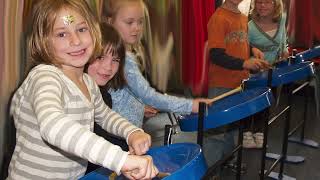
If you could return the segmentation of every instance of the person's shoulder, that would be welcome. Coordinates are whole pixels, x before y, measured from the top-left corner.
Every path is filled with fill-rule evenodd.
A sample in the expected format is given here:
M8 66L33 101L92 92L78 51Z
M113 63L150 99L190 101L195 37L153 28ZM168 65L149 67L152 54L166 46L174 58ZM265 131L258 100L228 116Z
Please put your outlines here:
M133 64L137 64L136 59L137 58L135 54L131 52L126 52L125 61L126 66Z
M211 18L215 18L221 16L223 16L226 12L224 11L227 11L223 8L219 7L219 9L218 7L212 15Z
M225 10L223 8L219 7L212 15L209 19L208 23L209 25L211 24L215 25L217 22L224 21L226 17L225 16Z
M58 68L53 65L49 65L42 64L38 65L31 69L28 75L28 76L41 78L41 77L45 78L45 76L50 76L55 77L60 76L62 75L62 71L58 69Z
M282 13L280 21L285 24L287 18L287 14L286 13Z
M286 13L282 13L281 18L282 19L286 19L287 18L287 14Z
M243 19L248 22L248 16L242 13L239 13L239 16Z
M31 71L32 72L43 72L41 71L56 72L57 70L57 68L56 67L52 65L51 65L42 64L38 65L32 68Z
M133 61L136 57L134 53L130 52L127 51L126 54L125 58L127 62L127 60Z

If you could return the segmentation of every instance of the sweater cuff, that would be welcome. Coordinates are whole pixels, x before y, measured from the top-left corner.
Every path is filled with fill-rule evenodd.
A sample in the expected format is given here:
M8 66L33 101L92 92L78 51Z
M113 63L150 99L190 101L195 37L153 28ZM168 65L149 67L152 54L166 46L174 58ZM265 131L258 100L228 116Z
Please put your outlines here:
M118 175L122 174L121 173L121 170L129 154L129 152L124 152L123 156L122 157L119 162L118 166L116 167L115 171L117 174Z
M128 156L129 152L123 151L120 147L116 145L112 145L111 143L106 143L105 148L102 150L108 152L104 158L103 162L101 164L102 166L111 170L119 174L121 173L121 170ZM109 149L106 147L110 146L111 146Z
M136 131L140 131L144 132L143 129L138 128L136 129L135 129L128 133L127 138L126 136L126 141L128 145L128 140L131 134Z

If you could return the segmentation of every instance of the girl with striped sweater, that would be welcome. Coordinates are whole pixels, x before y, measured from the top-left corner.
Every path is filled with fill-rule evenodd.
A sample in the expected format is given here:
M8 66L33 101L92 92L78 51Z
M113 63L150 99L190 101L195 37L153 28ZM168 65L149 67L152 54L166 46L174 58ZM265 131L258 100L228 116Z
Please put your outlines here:
M77 179L84 174L89 161L120 173L121 172L130 179L151 179L159 172L153 164L151 157L147 156L137 156L144 154L151 145L151 137L130 123L105 105L98 87L94 81L87 74L83 73L84 67L91 59L92 55L98 54L100 50L100 29L98 24L84 0L41 0L34 9L33 20L33 29L29 41L29 47L31 58L36 66L31 70L26 78L14 95L11 105L11 110L17 131L17 143L10 163L8 179ZM110 143L92 132L94 121L107 131L118 136L125 138L128 144L136 155L130 155L119 147Z

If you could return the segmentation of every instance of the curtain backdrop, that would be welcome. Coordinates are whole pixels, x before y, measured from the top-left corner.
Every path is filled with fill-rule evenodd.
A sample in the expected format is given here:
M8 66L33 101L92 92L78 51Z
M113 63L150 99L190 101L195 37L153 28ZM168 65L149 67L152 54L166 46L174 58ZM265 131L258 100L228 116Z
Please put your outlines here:
M207 90L208 63L207 58L204 58L206 51L204 48L207 40L207 23L214 10L214 0L184 0L182 3L182 79L185 85L189 87L192 91L194 95L206 94Z
M1 45L0 70L1 73L0 80L1 93L0 100L1 105L0 114L0 165L1 169L0 174L0 180L4 172L3 172L2 168L4 163L8 161L8 157L7 155L11 146L8 145L12 142L10 138L10 130L12 130L7 127L14 125L13 124L8 117L7 105L9 101L11 95L13 91L17 86L20 74L21 57L20 48L21 50L22 30L23 13L24 2L23 0L7 1L2 0L0 8L1 20L1 26L3 26L0 31L1 35L0 36Z
M320 5L320 0L291 0L287 3L289 4L288 25L288 31L289 43L291 47L306 48L310 48L316 45L319 45L320 39L320 18L319 20L320 13L319 9Z

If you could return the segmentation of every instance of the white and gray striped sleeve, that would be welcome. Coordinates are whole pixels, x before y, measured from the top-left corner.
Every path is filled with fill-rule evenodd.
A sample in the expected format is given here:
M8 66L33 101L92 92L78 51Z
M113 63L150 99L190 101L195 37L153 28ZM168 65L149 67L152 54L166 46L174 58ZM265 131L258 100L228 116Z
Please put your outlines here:
M71 153L88 160L93 163L98 164L115 171L119 173L127 157L128 153L121 150L121 148L112 144L100 137L96 135L76 121L69 118L63 109L62 102L62 88L61 81L57 75L53 73L48 72L35 76L35 82L32 88L33 96L33 106L40 128L40 132L43 139L49 143L67 152Z

